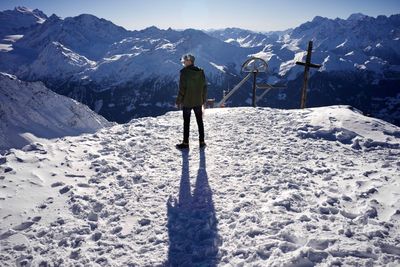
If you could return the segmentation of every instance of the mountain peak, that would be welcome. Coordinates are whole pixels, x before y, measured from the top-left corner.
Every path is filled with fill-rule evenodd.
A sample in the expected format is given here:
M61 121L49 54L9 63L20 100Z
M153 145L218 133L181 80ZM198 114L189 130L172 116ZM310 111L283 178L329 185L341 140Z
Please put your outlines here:
M149 32L157 32L161 30L162 29L160 29L157 27L153 25L151 26L150 26L142 30L142 31Z
M159 28L153 25L151 26L150 26L138 31L140 33L146 35L153 36L151 37L158 36L160 34L162 34L165 30ZM174 30L173 31L170 27L167 31L169 32L173 32Z
M313 22L321 22L326 20L330 20L328 18L320 16L315 16L312 21Z
M33 9L23 6L16 6L14 9L15 11L23 13L32 13L33 11Z
M84 13L70 18L71 21L75 21L81 23L85 24L83 25L96 23L102 21L106 21L110 23L113 24L111 21L107 21L108 20L103 19L91 14Z
M244 31L242 30L249 31L246 29L244 29L236 27L230 27L226 28L226 30L235 31Z
M354 13L350 15L347 20L357 21L365 18L368 17L368 16L362 13Z
M74 18L78 19L85 20L94 20L101 19L96 16L91 14L83 13L79 15L78 15Z
M46 21L46 22L59 21L61 18L55 14L53 13Z
M36 8L36 9L29 8L24 6L16 6L14 9L15 12L18 12L24 14L32 14L37 16L43 19L45 19L47 18L46 14L42 11Z

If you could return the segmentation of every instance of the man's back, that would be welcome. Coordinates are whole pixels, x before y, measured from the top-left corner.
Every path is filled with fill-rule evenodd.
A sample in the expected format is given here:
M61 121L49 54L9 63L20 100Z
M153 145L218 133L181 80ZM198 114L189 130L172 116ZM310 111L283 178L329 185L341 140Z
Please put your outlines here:
M183 94L182 95L181 103L186 107L191 107L200 106L204 104L206 100L206 96L207 92L205 76L203 69L196 67L198 66L191 65L180 70L180 76L181 74L180 81L180 85L179 83L180 90Z

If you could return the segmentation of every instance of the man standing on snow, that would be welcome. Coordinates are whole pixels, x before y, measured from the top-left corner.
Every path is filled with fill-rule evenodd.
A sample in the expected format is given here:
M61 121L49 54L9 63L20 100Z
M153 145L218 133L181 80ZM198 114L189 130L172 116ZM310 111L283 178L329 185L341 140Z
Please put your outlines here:
M189 148L189 139L190 121L191 111L193 108L198 126L199 136L199 142L200 148L205 147L203 117L203 105L205 105L207 94L207 87L205 75L203 69L200 68L194 65L195 58L192 54L187 54L182 57L181 61L184 66L180 71L179 91L177 96L176 103L177 107L182 107L184 124L183 142L175 146L179 149Z

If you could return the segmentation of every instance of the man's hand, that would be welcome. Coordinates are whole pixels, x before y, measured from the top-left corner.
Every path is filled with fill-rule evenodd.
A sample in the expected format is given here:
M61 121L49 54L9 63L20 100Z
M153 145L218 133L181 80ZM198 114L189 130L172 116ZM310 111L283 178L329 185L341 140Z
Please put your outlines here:
M175 103L175 106L177 109L181 109L182 108L182 104L180 103Z

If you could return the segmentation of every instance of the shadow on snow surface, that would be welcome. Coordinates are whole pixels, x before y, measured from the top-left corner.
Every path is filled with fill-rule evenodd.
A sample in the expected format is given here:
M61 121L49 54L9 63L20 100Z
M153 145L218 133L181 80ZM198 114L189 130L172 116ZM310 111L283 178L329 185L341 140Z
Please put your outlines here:
M167 202L168 214L168 224L169 244L168 259L165 266L216 266L218 263L218 248L221 242L217 228L217 223L214 206L212 198L212 192L208 182L208 177L206 169L206 159L204 149L200 149L200 159L195 186L192 196L190 187L189 164L188 151L182 151L182 171L178 201L170 197Z

